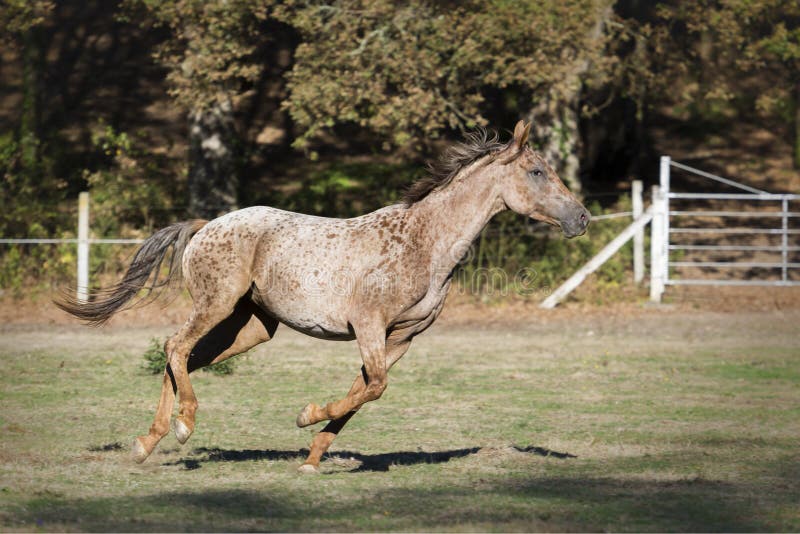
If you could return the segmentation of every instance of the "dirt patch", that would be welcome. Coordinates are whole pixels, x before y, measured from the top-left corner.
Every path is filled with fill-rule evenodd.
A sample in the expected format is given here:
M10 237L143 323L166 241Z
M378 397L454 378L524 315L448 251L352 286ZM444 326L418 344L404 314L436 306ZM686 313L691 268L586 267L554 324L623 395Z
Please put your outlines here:
M58 297L58 293L42 293L30 298L17 298L10 296L0 297L0 323L9 324L76 325L82 324L79 320L62 311L53 304L53 299ZM114 326L163 326L180 324L187 318L191 308L191 301L188 295L182 295L171 300L157 301L147 306L135 308L123 311L111 318L107 325Z
M651 304L647 298L647 289L624 286L610 289L596 286L590 279L566 301L553 310L544 310L538 307L541 299L523 298L513 295L486 298L462 293L455 289L451 293L438 323L448 325L473 325L490 326L530 322L547 323L579 319L613 317L633 317L645 314L677 314L693 312L711 312L732 313L800 310L800 287L668 287L662 305ZM0 323L5 324L78 325L79 321L57 308L52 301L56 294L42 294L33 298L21 299L5 296L0 298ZM171 300L158 301L147 306L126 310L112 317L108 326L172 326L180 324L188 317L191 307L190 296L183 294Z
M621 288L613 290L596 288L590 281L586 286L578 289L575 296L552 310L540 309L538 300L525 300L512 297L485 302L474 296L455 294L451 295L439 321L445 324L477 324L494 325L536 322L547 323L575 320L614 318L630 318L645 315L683 314L700 312L731 313L800 311L800 287L669 287L661 304L650 303L644 289Z

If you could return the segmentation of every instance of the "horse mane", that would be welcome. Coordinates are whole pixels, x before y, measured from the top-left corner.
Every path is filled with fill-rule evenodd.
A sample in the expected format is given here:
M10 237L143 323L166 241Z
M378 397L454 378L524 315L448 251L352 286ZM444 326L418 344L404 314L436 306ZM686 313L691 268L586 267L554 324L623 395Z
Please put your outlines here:
M409 206L421 200L434 191L449 185L462 169L488 155L497 154L509 147L513 141L506 143L500 142L497 132L480 127L465 135L465 140L449 146L436 161L428 164L429 174L411 184L405 192L403 199L405 204Z

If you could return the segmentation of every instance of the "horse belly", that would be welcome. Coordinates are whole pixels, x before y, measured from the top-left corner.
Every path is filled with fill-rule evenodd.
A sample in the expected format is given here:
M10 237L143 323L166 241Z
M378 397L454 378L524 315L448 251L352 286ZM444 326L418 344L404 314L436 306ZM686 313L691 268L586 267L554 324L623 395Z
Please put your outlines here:
M275 287L265 288L257 283L254 293L254 300L268 313L291 328L308 335L322 339L350 340L354 338L353 332L344 316L343 310L345 303L339 302L335 295L324 296L310 292L304 292L300 286L290 283L283 290Z

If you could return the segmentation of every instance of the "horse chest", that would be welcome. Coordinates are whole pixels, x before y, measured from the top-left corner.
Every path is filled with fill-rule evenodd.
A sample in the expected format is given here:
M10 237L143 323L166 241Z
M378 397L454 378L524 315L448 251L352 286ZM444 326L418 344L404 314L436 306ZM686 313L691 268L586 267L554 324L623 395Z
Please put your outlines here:
M423 298L417 303L398 316L394 322L390 325L390 329L399 330L409 330L411 336L421 332L430 326L438 316L443 308L446 297L450 287L450 280L448 279L443 285L430 288Z

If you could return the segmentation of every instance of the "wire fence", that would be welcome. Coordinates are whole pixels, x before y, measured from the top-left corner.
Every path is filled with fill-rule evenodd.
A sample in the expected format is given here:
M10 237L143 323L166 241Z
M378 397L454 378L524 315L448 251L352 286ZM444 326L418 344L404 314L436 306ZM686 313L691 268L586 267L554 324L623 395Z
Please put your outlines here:
M800 195L774 194L674 161L665 155L661 160L660 187L654 188L651 216L650 277L651 300L659 301L667 285L800 285L800 223ZM109 236L95 237L90 233L88 193L81 193L77 213L78 228L77 237L0 237L0 246L75 246L77 252L72 269L77 281L78 299L87 298L91 265L96 276L99 271L118 272L129 255L121 252L144 242L143 236L152 232L145 229L135 232L136 237ZM479 248L460 268L466 270L492 265L521 265L519 249L509 253L519 243L547 242L556 231L549 225L531 220L494 224L486 228L476 244ZM644 213L641 182L635 182L631 195L633 210L592 214L592 220L597 224L614 223L607 232L595 230L593 247L599 240L614 241L625 225L619 226L613 221L639 221ZM743 191L739 193L677 192L670 189L670 168ZM634 282L641 282L644 270L643 233L640 227L632 238ZM168 221L189 218L185 205L149 210L151 214L169 214ZM620 191L587 193L583 199L620 198L624 193ZM64 207L62 213L74 218L73 207ZM92 247L108 247L97 253L91 253ZM0 253L4 263L9 256L8 250ZM46 253L35 256L46 261ZM624 232L633 233L628 225ZM157 215L153 220L166 219Z
M50 237L0 237L0 245L15 246L75 246L76 255L73 270L74 278L77 282L77 296L81 301L87 298L91 279L95 281L104 273L117 275L133 252L124 252L127 248L144 243L145 237L94 237L89 226L90 219L88 193L82 193L79 198L77 214L73 213L78 223L77 237L54 238ZM485 229L482 238L494 241L500 240L509 244L512 240L544 238L555 234L553 227L547 224L527 219L524 223L516 222L509 225L501 225L493 224ZM520 268L520 255L503 252L504 245L487 247L483 250L472 251L471 258L481 267L487 265L514 265ZM600 223L617 219L632 218L633 212L626 211L613 213L600 213L593 215L593 220ZM180 215L175 219L186 218L186 209L179 207L158 210ZM592 197L609 196L620 196L620 192L586 195ZM68 273L68 266L61 265L61 277ZM49 256L43 251L36 257L43 258ZM97 246L112 246L95 252ZM142 235L149 232L144 230L136 233ZM462 263L462 270L468 263ZM7 255L2 255L4 262Z

